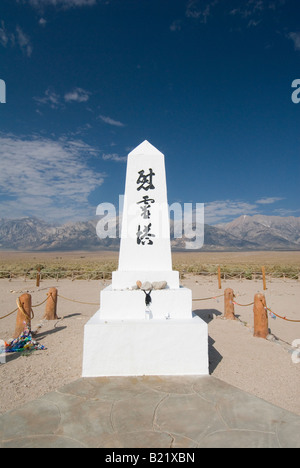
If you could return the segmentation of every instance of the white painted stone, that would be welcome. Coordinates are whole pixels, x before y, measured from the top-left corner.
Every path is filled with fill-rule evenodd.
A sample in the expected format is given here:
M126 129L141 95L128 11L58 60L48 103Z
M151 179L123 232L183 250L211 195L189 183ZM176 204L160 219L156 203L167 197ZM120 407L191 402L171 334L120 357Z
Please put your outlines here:
M131 287L137 280L146 281L155 281L166 280L171 288L179 288L179 274L172 271L172 266L169 213L167 195L166 175L164 155L146 140L128 155L127 171L122 222L122 228L118 271L113 273L112 287L117 290ZM142 232L150 226L149 237L147 236L138 244L138 232ZM149 200L147 205L145 197Z
M83 377L122 376L165 375L208 375L208 338L207 325L197 317L190 320L175 320L125 321L102 321L98 313L86 324L84 339L90 346L85 346L83 362Z

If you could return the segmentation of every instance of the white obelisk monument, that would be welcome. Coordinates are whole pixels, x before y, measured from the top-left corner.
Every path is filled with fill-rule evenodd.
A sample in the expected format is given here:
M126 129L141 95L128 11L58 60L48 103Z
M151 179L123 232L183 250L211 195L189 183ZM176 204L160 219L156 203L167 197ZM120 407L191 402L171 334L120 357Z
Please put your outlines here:
M192 291L179 285L179 272L172 270L169 215L164 155L146 141L129 154L128 159L123 214L122 229L118 271L113 272L112 284L101 292L100 309L86 325L84 335L83 377L150 375L208 375L208 332L206 323L192 314ZM164 282L167 286L163 289L153 289L158 282ZM141 289L136 287L137 282L144 285Z

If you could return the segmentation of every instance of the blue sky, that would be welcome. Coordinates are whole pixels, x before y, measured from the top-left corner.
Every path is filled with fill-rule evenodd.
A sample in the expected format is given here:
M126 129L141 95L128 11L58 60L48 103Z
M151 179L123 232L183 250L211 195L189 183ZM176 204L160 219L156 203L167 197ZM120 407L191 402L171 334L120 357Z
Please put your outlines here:
M96 206L104 201L117 204L119 195L124 192L127 154L144 140L148 140L166 155L169 203L205 203L206 222L213 224L232 220L241 215L261 214L300 217L299 192L300 171L299 144L300 105L292 102L293 81L300 78L300 0L129 0L0 0L0 78L6 82L6 104L0 104L0 217L18 218L25 216L36 216L52 223L95 218Z

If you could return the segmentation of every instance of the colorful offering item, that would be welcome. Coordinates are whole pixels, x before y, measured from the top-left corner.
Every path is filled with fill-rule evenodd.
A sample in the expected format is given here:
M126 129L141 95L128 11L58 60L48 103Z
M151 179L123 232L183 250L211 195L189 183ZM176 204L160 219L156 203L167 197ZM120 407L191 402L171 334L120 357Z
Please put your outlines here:
M46 348L45 347L39 344L32 339L32 336L31 331L29 328L25 328L23 332L18 338L14 340L9 344L5 343L5 347L4 352L9 353L28 351L39 350L43 350Z

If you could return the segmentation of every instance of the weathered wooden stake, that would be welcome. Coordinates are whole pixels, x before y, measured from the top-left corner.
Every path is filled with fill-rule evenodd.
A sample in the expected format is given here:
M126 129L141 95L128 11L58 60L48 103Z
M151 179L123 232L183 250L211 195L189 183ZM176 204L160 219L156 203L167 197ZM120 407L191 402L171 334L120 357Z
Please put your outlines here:
M266 280L266 273L264 265L262 268L263 284L264 291L268 290L267 289Z
M268 315L266 301L264 294L256 294L254 298L254 337L258 337L261 338L266 339L269 334L268 321Z
M30 294L24 294L18 298L17 303L19 309L17 313L16 324L15 332L13 338L17 338L22 334L26 327L31 328L32 306L32 299Z
M235 314L234 301L234 292L232 289L228 288L224 291L224 318L230 320L236 320Z
M40 285L40 277L41 277L40 273L41 269L39 267L37 271L36 286L39 287Z
M219 289L222 289L221 276L221 268L219 265L218 270L218 283Z
M48 295L48 298L46 304L46 308L45 312L44 319L49 320L56 320L58 319L57 312L57 302L58 292L56 288L50 288Z

